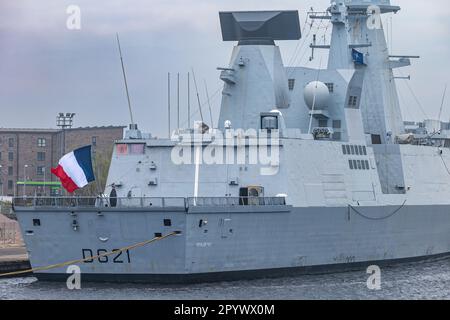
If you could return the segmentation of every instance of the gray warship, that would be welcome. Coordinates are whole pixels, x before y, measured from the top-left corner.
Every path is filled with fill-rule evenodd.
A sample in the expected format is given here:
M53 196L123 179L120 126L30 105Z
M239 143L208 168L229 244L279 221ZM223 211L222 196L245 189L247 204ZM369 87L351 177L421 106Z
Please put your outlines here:
M299 273L327 272L446 256L450 250L450 149L430 145L416 144L406 131L401 114L393 70L410 65L413 56L394 56L389 53L380 15L401 10L387 0L347 0L333 2L324 13L312 13L309 18L332 23L332 35L330 44L311 43L311 50L330 50L327 68L285 67L276 41L299 41L301 33L298 11L220 12L223 41L236 41L229 66L220 70L220 78L224 83L219 121L216 127L200 122L189 128L177 128L168 139L147 137L133 123L122 141L116 141L104 196L91 197L14 198L14 206L33 267L42 267L76 259L93 258L80 264L83 280L102 281L134 281L168 283L233 280L246 278L282 276ZM44 280L65 280L68 276L64 267L35 271L36 278ZM100 254L152 239L172 235L160 241L112 256L95 258Z

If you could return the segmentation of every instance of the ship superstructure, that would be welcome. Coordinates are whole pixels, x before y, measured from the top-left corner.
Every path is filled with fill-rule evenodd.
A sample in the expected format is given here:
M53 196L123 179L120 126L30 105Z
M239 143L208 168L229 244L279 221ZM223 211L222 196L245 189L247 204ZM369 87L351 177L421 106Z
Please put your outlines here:
M173 282L233 279L252 276L281 275L299 271L330 270L374 263L383 264L401 260L443 255L450 252L450 201L447 196L450 191L450 151L438 147L409 144L402 118L392 69L411 64L408 56L391 56L388 52L379 14L401 10L386 0L350 0L340 3L332 3L326 13L311 18L330 20L333 26L330 46L312 44L313 49L330 49L327 69L285 67L276 41L298 41L302 35L297 11L220 12L223 41L236 41L229 66L221 69L220 77L224 83L222 103L217 129L198 121L193 128L176 130L169 139L144 139L134 124L123 140L116 142L105 194L97 198L54 198L16 199L15 206L33 266L42 266L95 255L176 231L178 235L114 259L94 259L80 266L85 279ZM35 273L41 279L64 279L65 271L59 268Z

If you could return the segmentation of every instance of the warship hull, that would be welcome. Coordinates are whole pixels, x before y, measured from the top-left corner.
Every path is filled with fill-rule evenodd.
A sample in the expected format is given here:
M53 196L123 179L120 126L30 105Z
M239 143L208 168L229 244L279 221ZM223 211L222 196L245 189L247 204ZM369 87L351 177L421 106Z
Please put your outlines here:
M43 211L15 208L30 256L31 265L35 268L93 256L125 247L176 231L181 233L135 249L112 256L95 259L79 264L83 281L114 281L164 283L180 283L205 282L330 272L360 269L375 264L381 267L392 264L447 256L450 252L450 206L405 206L400 211L398 206L364 207L304 208L265 206L245 207L197 208L193 211L169 210L160 211L124 210L98 212L86 210L76 211L65 210ZM68 275L65 267L35 273L37 279L66 281ZM71 227L76 216L78 227L76 231Z

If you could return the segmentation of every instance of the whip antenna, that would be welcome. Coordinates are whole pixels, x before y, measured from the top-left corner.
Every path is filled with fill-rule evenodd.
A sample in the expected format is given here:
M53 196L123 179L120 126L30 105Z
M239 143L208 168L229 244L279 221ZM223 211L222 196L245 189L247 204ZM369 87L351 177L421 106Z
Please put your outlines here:
M131 122L131 127L132 129L136 129L136 128L133 117L132 109L131 105L130 98L127 81L124 64L122 55L119 37L118 33L116 33L116 35L118 46L121 63L122 70L123 74L124 82L127 98L128 103L129 111Z
M444 91L441 104L438 120L440 121L441 119L441 115L442 113L445 100L447 88L447 86L446 84Z
M211 127L214 128L212 113L211 105L210 101L210 97L209 96L207 84L206 80L204 80L205 89L206 93L207 99L209 110L210 115Z
M203 117L201 106L200 98L198 90L198 88L195 76L194 69L192 69L192 71L193 79L196 91L197 98L199 110L201 118L201 121L204 122Z

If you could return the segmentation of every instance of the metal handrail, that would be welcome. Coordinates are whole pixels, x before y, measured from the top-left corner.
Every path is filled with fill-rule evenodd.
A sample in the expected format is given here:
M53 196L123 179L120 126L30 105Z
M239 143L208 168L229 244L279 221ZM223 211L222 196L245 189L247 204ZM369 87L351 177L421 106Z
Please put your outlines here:
M188 198L188 206L211 206L215 207L226 206L275 206L286 205L286 199L283 197L200 197L196 198Z
M73 208L107 208L105 207L118 208L145 208L154 207L158 208L177 207L186 208L186 202L185 198L169 197L161 198L163 197L118 197L114 198L104 197L17 197L13 199L13 205L16 207L41 207L64 208L72 207Z
M247 206L277 206L286 205L286 199L283 197L194 197L185 198L179 197L118 197L114 198L106 197L17 197L12 199L14 207L39 207L62 208L152 208L179 208L200 207Z

